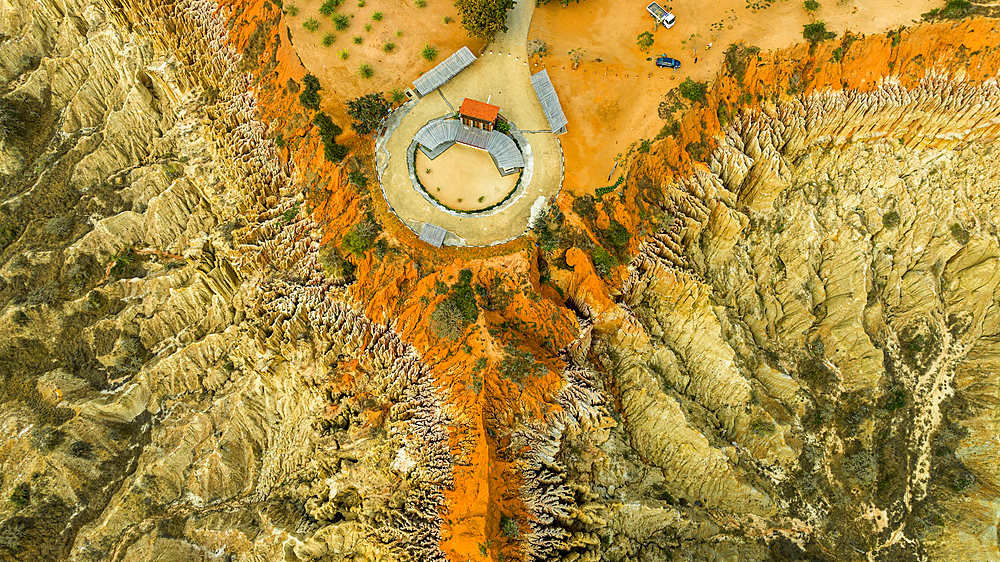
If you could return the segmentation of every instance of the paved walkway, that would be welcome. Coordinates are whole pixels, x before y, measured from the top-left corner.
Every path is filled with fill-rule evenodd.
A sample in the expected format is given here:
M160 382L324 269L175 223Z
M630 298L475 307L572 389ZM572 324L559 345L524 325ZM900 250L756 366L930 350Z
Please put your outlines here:
M558 193L562 179L562 159L561 148L555 136L548 132L548 123L530 82L530 71L527 63L526 41L534 9L534 1L519 1L508 15L508 32L497 36L478 60L438 90L439 94L431 93L416 102L406 104L408 111L389 132L389 139L377 139L380 181L390 207L410 228L419 233L425 221L447 229L451 233L445 244L484 246L516 238L527 230L531 207L539 197L547 198ZM523 131L545 131L527 134L534 160L530 181L518 199L498 213L482 217L471 215L456 216L441 209L426 200L411 183L406 154L415 133L431 119L451 114L466 96L501 107L501 113Z

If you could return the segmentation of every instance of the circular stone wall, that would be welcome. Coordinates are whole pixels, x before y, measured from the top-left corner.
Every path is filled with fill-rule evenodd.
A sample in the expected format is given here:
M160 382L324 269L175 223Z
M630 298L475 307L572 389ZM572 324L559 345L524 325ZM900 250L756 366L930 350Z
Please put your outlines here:
M420 149L416 151L414 163L416 176L427 193L433 196L441 205L452 210L470 212L487 209L503 201L516 189L520 172L502 176L496 167L489 153L483 150L456 143L433 160L429 159Z

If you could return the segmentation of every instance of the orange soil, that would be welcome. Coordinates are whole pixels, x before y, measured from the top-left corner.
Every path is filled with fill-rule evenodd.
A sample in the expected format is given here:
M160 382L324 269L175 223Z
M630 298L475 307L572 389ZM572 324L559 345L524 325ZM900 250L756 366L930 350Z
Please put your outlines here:
M537 251L529 238L490 248L428 248L392 216L374 184L366 194L347 186L345 169L325 162L319 142L297 102L297 95L283 88L290 77L298 82L305 71L287 45L283 17L271 3L261 0L233 0L230 44L241 53L260 24L266 27L265 47L257 63L268 72L255 83L259 118L267 123L283 123L290 142L281 156L293 159L327 242L339 240L369 207L381 219L392 244L403 249L379 259L370 251L357 261L357 283L351 286L352 297L374 321L390 322L421 355L438 380L455 422L451 429L453 449L457 459L454 490L448 491L442 547L452 560L481 559L479 545L489 544L488 559L519 559L515 548L499 533L500 514L524 517L518 491L519 480L501 451L506 445L503 435L522 417L541 417L555 407L551 399L561 384L559 350L572 341L580 326L553 287L540 284ZM871 88L879 77L895 71L906 85L912 85L926 68L966 69L968 78L977 82L993 76L1000 67L1000 52L991 40L1000 29L1000 23L992 20L972 20L906 30L898 47L884 36L863 37L848 48L843 64L827 64L840 40L822 44L811 53L806 45L763 56L760 64L748 66L743 87L731 76L716 77L706 105L696 105L682 120L681 135L655 143L649 154L638 157L618 196L606 196L596 224L606 226L611 215L635 235L639 230L637 174L662 182L695 166L682 148L702 132L718 133L717 105L721 99L731 103L742 93L782 96L790 75L799 72L805 92L827 88ZM437 280L453 285L463 267L473 271L473 284L489 286L498 275L500 287L512 292L511 301L500 310L484 311L459 342L438 338L428 317L443 297L433 289ZM550 269L554 283L567 295L589 303L598 314L614 310L607 282L596 275L588 255L573 249L565 257L570 270ZM515 342L546 366L545 374L514 382L499 375L505 345ZM622 116L617 128L599 137L632 140L641 135L625 128L635 111L649 131L649 108L618 105ZM580 91L591 91L597 108L609 101L617 103L636 88L628 82L610 88L600 97L595 72L593 82L580 81ZM586 129L577 108L563 100L570 112L571 133L563 138L565 147L582 141ZM570 222L587 229L572 213L573 195L564 191L557 202ZM341 91L363 92L327 79L326 103L341 97ZM608 165L595 172L580 167L574 177L578 188L590 173L606 179ZM371 161L371 142L356 142L357 153ZM567 148L567 164L580 161L581 147ZM597 0L566 8L567 15L586 6L601 7ZM542 16L540 26L553 25L556 16ZM608 59L621 74L632 68ZM617 315L607 314L597 322L618 322ZM552 4L538 14L563 10ZM484 369L476 365L478 357L488 360ZM371 0L368 10L378 9L379 1ZM607 28L593 37L614 35ZM593 71L592 63L585 62L581 70ZM394 12L384 8L388 25ZM483 387L476 393L474 374ZM438 0L430 0L430 8L438 9ZM603 157L620 149L608 148ZM575 36L586 37L577 26ZM553 82L560 86L559 70ZM559 57L546 58L547 65Z
M646 2L625 3L607 0L585 0L562 7L555 1L536 9L528 37L546 42L548 56L532 58L533 72L547 69L569 120L568 133L561 137L566 161L565 188L574 193L593 193L597 188L612 185L622 171L623 161L613 173L616 158L627 155L631 142L655 137L664 123L656 116L661 97L690 76L695 81L711 81L723 64L724 52L730 43L745 41L766 51L801 43L803 26L815 19L805 11L801 1L780 2L755 13L745 8L746 0L718 0L714 2L659 2L673 12L678 20L672 29L657 28L653 47L647 54L639 50L636 36L645 31L653 32L653 20L645 10ZM826 22L828 28L842 36L846 29L861 33L877 33L911 23L922 13L942 4L941 0L825 0L814 18ZM656 69L647 59L663 52L682 61L681 70ZM579 47L586 51L578 68L574 70L568 52ZM704 49L712 41L712 49Z

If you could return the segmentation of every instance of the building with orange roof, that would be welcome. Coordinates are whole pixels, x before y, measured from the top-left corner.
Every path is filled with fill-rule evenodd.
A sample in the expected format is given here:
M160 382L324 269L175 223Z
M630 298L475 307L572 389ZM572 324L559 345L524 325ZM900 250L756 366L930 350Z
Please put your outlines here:
M497 106L471 99L466 97L461 106L459 112L462 123L470 126L489 131L493 131L499 114L500 108Z

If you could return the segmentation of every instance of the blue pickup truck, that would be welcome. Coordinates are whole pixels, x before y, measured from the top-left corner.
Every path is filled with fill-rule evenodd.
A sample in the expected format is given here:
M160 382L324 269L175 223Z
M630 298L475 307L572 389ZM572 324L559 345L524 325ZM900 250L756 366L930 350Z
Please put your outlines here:
M656 58L655 63L657 67L662 68L666 68L679 69L681 65L680 61L669 57L665 54L662 54Z

